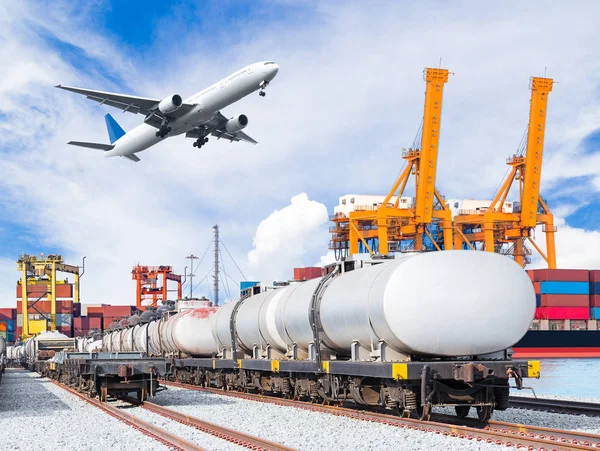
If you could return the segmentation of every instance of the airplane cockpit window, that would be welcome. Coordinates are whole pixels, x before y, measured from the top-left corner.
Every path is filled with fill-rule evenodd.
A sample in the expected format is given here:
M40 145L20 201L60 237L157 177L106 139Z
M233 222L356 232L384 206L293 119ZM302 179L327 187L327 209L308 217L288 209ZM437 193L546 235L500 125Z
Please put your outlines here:
M274 62L265 62L264 65L276 64Z

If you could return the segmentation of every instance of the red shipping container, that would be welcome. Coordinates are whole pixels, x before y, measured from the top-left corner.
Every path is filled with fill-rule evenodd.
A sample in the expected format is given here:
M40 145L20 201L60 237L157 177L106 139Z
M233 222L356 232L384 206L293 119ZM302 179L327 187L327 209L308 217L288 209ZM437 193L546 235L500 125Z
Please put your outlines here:
M305 280L305 272L304 268L294 268L294 280L296 281L300 281Z
M73 320L73 328L77 330L89 329L89 319L86 317L74 317Z
M595 283L600 282L600 270L592 270L590 271L589 272L589 278L590 282Z
M45 297L49 296L49 294L52 286L44 284L37 284L33 285L27 285L27 289L28 297L32 298L37 298L46 293ZM56 284L56 294L57 298L73 298L73 284ZM21 285L17 285L16 293L16 297L20 299L22 297L21 292Z
M541 288L541 283L539 282L534 282L533 281L534 291L536 294L540 294Z
M132 315L135 310L135 306L114 306L108 305L103 308L103 316L114 317L120 317L127 318Z
M3 308L1 309L0 310L0 320L12 320L16 319L16 309L10 308Z
M536 319L553 319L559 320L563 319L580 320L588 320L590 312L588 307L537 307L535 315Z
M589 282L589 270L565 269L539 269L537 270L533 270L534 274L533 280L536 282L545 281L572 281Z
M567 295L553 294L549 295L543 294L545 295L541 295L541 307L589 307L590 300L588 295Z
M590 306L593 307L600 307L600 294L590 295Z
M306 267L305 270L305 280L309 280L322 277L322 269L319 267Z
M103 316L103 310L105 306L104 304L103 306L97 307L87 307L87 316L90 317L95 317L102 318Z
M102 330L102 319L97 317L88 317L89 324L89 328L92 329Z
M532 282L534 281L534 271L536 270L526 270L527 273L529 277Z

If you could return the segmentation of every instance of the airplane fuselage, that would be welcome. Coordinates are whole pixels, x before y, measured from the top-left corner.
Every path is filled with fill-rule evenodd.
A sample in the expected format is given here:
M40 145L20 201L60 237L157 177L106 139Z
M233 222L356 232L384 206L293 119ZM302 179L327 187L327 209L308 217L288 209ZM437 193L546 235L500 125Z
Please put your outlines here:
M189 132L211 120L220 110L238 101L244 97L262 88L264 82L270 82L277 74L278 66L271 62L258 62L245 67L215 83L185 100L186 104L195 105L192 109L184 115L170 121L168 125L172 129L167 136L174 136ZM132 155L137 152L143 151L165 139L155 135L158 129L143 122L114 142L114 149L104 152L104 157Z

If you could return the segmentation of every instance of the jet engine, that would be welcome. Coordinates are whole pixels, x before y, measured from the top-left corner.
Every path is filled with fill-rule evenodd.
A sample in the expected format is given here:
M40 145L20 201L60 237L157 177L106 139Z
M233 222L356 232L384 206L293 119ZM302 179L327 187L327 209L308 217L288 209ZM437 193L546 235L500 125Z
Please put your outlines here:
M162 114L170 114L174 112L181 107L182 103L182 99L180 95L175 94L162 99L159 104L158 108Z
M248 117L243 114L238 115L238 116L230 118L227 122L225 127L227 132L234 133L240 131L245 128L248 124Z

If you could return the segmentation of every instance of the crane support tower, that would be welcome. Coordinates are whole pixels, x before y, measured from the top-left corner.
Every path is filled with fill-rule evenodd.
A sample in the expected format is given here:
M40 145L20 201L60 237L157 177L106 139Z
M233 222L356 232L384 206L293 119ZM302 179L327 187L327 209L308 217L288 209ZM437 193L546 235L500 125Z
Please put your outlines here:
M482 212L460 212L454 217L455 247L477 249L511 255L516 262L524 266L530 262L531 249L526 246L526 242L530 243L546 262L550 269L556 268L556 256L554 235L556 231L554 218L547 205L540 195L540 189L547 110L548 95L553 89L553 80L549 78L533 77L530 83L531 95L529 121L525 154L521 150L506 161L510 168L508 177L504 180L488 209ZM515 180L519 182L519 203L514 202L512 212L505 208L505 204ZM533 231L537 225L541 225L546 237L546 255L532 238Z
M416 141L415 145L407 151L403 151L402 157L407 163L386 197L380 204L364 206L357 205L347 214L335 214L331 219L335 225L329 229L332 234L330 247L338 257L348 253L352 255L359 252L359 242L371 254L386 255L390 252L406 250L424 250L427 246L433 250L452 249L453 244L451 211L446 205L443 198L436 188L436 180L443 94L443 89L449 78L448 69L426 68L424 72L426 87L421 142ZM411 175L415 176L415 196L413 205L400 207L399 204ZM378 248L373 249L375 242Z
M172 266L148 266L138 265L132 268L132 279L136 281L136 307L141 308L151 306L158 306L158 301L166 301L168 298L168 281L173 281L177 283L177 299L181 299L182 295L182 280L181 275L174 274ZM162 283L159 287L159 281Z
M62 256L53 254L45 256L35 256L24 254L17 260L17 269L21 274L21 279L18 283L21 287L22 316L23 320L21 338L26 339L32 335L29 325L29 308L42 298L40 297L32 304L29 303L29 294L28 285L35 284L46 284L49 288L44 295L49 296L51 310L49 319L51 330L56 330L57 322L56 304L57 296L57 273L64 273L73 274L75 278L73 298L76 303L80 303L79 288L80 269L79 266L65 264Z

